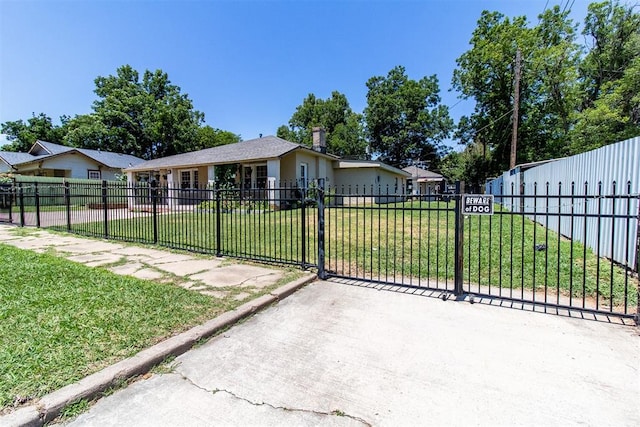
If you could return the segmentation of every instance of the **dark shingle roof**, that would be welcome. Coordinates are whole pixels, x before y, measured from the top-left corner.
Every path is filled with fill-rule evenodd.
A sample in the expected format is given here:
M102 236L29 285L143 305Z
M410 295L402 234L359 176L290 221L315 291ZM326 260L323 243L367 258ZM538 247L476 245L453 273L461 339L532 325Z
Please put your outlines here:
M129 169L132 170L145 170L186 166L220 164L237 163L252 160L260 160L278 158L294 150L299 149L307 150L320 155L324 155L316 152L305 146L287 141L283 139L273 136L267 136L261 138L190 152L147 161ZM333 158L336 156L329 155L325 155Z

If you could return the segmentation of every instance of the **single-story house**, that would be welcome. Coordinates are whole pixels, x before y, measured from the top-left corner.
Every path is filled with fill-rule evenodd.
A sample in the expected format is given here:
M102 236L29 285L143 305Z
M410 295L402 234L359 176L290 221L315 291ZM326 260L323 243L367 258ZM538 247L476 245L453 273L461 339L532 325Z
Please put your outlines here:
M411 194L416 195L427 195L439 193L440 186L446 181L445 177L437 173L414 166L409 166L402 169L410 175L411 183Z
M380 162L354 161L346 161L326 152L325 130L314 127L313 148L291 142L275 136L267 136L241 142L150 160L126 169L129 182L154 181L161 187L167 187L170 194L166 203L171 203L180 198L187 200L189 191L213 186L216 180L220 180L220 172L231 167L236 187L247 189L265 190L263 197L276 200L281 198L274 193L274 189L304 187L311 185L319 179L324 179L327 187L341 188L347 185L374 186L384 193L389 189L391 195L404 195L406 180L409 174Z
M117 174L122 174L125 168L135 166L145 161L135 156L104 151L70 147L39 140L37 140L27 153L0 151L0 173L7 172L23 175L68 178L78 178L104 180L115 180Z

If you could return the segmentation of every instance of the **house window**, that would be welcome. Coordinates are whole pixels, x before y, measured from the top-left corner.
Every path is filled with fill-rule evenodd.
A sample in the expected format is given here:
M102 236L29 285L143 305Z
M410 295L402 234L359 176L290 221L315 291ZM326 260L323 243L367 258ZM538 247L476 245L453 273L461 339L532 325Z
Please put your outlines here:
M242 181L244 190L245 189L251 189L252 185L252 174L253 170L251 166L244 166L243 169L243 177Z
M199 183L198 180L198 170L194 169L190 170L184 170L180 171L180 184L182 189L193 188L198 188Z
M261 189L265 189L267 186L267 166L265 165L260 165L256 167L256 184L257 188Z
M303 188L307 188L308 180L308 163L301 163L300 166L300 186Z
M101 172L98 170L88 170L88 179L99 180L101 179Z

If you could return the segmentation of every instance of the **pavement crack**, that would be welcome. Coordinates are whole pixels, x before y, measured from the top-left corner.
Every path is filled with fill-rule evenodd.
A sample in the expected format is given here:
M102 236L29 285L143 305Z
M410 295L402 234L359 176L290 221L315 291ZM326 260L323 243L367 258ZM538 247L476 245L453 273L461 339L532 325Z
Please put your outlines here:
M267 273L253 276L242 281L237 284L237 286L241 286L246 283L250 281L260 279L258 278L270 276L274 274L274 273L269 272L271 273Z
M242 397L231 391L224 389L215 389L211 390L197 384L189 378L180 373L174 372L176 374L193 386L202 391L213 394L220 393L225 393L236 399L246 402L253 406L266 406L276 410L307 413L325 416L347 417L368 427L372 427L372 424L361 418L346 413L338 409L329 412L300 408L293 408L278 406L265 402L254 402L246 398Z
M266 406L276 410L280 410L290 412L299 412L325 416L333 416L349 418L362 424L365 426L371 427L372 424L359 417L353 416L337 409L330 412L300 408L293 408L281 406L276 406L267 402L254 402L246 398L239 396L233 392L225 389L217 389L212 392L217 393L222 392L227 394L236 399L241 400L255 406Z

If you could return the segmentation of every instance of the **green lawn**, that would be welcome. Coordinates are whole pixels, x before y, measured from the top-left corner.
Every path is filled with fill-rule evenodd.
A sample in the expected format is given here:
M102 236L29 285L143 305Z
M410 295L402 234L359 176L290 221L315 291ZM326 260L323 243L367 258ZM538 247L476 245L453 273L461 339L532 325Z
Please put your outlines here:
M496 215L469 217L465 220L464 245L465 286L475 289L481 286L504 289L508 293L535 289L536 293L547 290L551 299L555 295L571 296L573 306L586 305L606 309L613 304L617 312L626 305L631 312L637 304L637 280L609 260L597 257L592 250L577 242L573 242L520 215L512 215L496 207ZM340 275L386 280L390 278L409 280L429 278L450 281L454 278L454 233L455 219L451 204L440 202L407 202L387 205L365 205L345 209L327 208L326 213L326 268ZM230 256L248 255L273 260L285 259L301 262L303 252L308 263L316 263L317 216L315 208L308 208L304 218L300 209L252 214L221 213L221 245L223 253ZM200 211L165 214L158 216L158 243L203 252L216 252L216 214L210 211ZM148 217L109 221L110 236L120 239L153 242L153 220ZM74 225L74 231L102 236L102 223ZM303 249L301 235L307 235L308 246ZM547 245L542 251L534 248L539 244Z
M40 396L59 388L133 354L171 335L180 332L233 308L241 303L230 298L222 300L185 290L175 285L157 283L113 274L101 268L91 268L47 254L39 254L0 244L0 382L0 410L22 400Z

